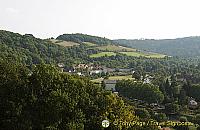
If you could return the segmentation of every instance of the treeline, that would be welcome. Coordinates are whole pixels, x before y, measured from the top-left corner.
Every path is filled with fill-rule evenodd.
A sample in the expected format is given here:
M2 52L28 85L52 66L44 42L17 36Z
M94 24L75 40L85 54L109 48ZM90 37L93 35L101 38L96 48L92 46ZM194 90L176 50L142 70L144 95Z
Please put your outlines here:
M112 41L106 38L105 38L94 36L83 34L78 33L76 34L64 34L57 37L56 39L61 40L68 41L72 41L78 43L89 42L101 45L104 44L111 44L112 42Z
M166 54L170 56L188 57L200 56L200 50L199 52L200 47L200 37L187 37L185 38L170 39L158 40L151 39L137 40L127 40L125 39L113 40L113 43L115 43L139 49L153 52L157 52L162 54Z

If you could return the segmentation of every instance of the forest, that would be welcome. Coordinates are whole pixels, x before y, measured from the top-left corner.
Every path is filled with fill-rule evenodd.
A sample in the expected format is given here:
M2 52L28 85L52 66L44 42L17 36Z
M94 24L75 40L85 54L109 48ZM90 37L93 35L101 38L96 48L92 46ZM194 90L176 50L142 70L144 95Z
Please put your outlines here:
M171 56L188 57L198 57L200 53L199 50L200 46L199 41L200 43L200 37L196 36L197 37L190 37L171 39L163 39L159 40L155 39L141 39L129 40L123 39L113 40L113 43L119 44L131 47L134 47L143 50L156 52L166 54Z

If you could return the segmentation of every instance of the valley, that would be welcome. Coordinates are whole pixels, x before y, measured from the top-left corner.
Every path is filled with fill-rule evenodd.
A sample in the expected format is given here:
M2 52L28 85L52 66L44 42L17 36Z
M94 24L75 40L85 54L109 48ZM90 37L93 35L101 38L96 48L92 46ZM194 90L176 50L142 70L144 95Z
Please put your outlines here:
M189 122L195 124L192 126L170 126L164 125L159 127L168 128L177 130L181 129L198 130L199 119L200 115L200 95L200 57L179 57L165 53L149 50L143 50L139 47L130 45L130 47L124 43L116 43L112 40L105 38L83 34L65 34L61 35L56 38L43 39L37 38L30 34L23 35L3 30L0 30L0 77L1 81L0 84L1 100L0 105L6 108L0 107L2 119L8 118L11 120L0 120L4 127L12 129L18 124L20 129L28 128L41 129L44 124L43 120L48 123L46 128L59 128L53 124L61 123L59 127L63 127L66 129L71 129L71 123L77 121L75 128L85 128L102 129L100 121L106 118L113 123L117 119L123 121L140 121L147 122L152 120L158 122L176 121L177 122ZM158 126L138 127L143 130L149 129L158 130ZM111 129L117 129L122 127L126 129L123 125L111 125ZM27 124L22 125L21 119L26 120ZM59 116L61 113L67 115L67 118ZM11 118L10 111L14 114L15 119ZM93 120L89 125L85 122ZM134 126L128 128L133 129L138 128ZM50 118L45 118L39 115L43 115ZM192 51L188 50L192 55ZM10 121L13 122L10 126ZM68 119L72 119L72 122Z

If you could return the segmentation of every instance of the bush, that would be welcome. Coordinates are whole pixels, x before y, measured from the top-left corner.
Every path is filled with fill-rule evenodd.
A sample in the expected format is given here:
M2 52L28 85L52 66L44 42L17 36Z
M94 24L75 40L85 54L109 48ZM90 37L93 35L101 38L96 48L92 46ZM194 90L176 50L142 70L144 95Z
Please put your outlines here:
M144 108L139 108L135 110L135 114L141 118L146 118L146 119L150 118L150 115L148 111Z
M182 116L178 119L182 122L187 122L188 121L187 118L188 117Z
M197 114L195 117L195 123L199 124L200 126L200 114Z
M159 113L154 116L155 120L159 121L160 122L168 120L167 119L167 117L165 113Z
M173 103L169 103L165 105L166 114L167 113L178 113L179 109L180 111L180 106L177 104Z

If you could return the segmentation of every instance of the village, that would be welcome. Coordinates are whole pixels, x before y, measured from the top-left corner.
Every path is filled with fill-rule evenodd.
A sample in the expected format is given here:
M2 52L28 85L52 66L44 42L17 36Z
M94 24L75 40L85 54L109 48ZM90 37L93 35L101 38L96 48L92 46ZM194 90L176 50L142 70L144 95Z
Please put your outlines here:
M91 64L93 63L87 64L78 64L71 67L64 67L66 66L62 63L59 63L58 66L61 72L62 72L79 75L80 76L89 77L93 83L98 84L104 83L105 85L105 90L115 92L116 94L115 84L116 84L118 80L135 80L134 75L135 71L131 68L122 69L116 68L110 68L96 64ZM151 83L151 80L153 80L153 77L150 75L146 74L145 77L141 76L140 78L143 82L144 83Z
M73 74L85 77L89 77L94 84L101 85L105 91L110 91L115 94L120 96L118 92L115 87L117 82L117 81L124 80L132 80L135 82L141 82L144 84L151 84L152 80L154 80L154 78L152 75L148 74L145 75L140 77L138 81L134 78L135 70L131 68L122 69L116 68L110 68L96 64L91 64L93 63L87 64L77 64L71 67L64 67L66 66L62 63L59 63L58 66L61 72L70 73L68 74ZM164 112L165 110L165 106L158 103L157 102L153 103L148 103L142 100L137 99L133 98L126 98L123 100L127 100L130 102L134 104L139 108L148 108L154 111L156 115L157 112ZM190 97L188 101L188 108L190 108L192 112L192 110L198 108L199 104L198 103L194 98ZM182 81L186 80L182 77L178 75L177 77L178 77L177 81ZM168 113L173 115L176 113Z

